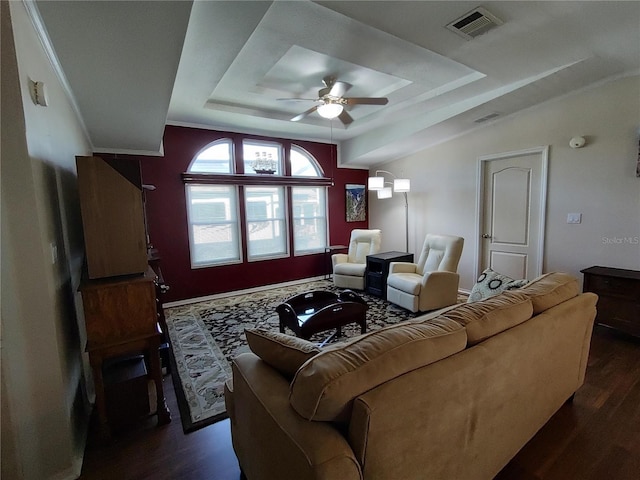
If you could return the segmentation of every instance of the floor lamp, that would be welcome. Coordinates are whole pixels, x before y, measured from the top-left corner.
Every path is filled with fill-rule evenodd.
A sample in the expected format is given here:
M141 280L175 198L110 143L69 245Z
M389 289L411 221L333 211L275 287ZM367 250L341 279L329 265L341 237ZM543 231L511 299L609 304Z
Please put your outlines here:
M405 251L409 252L408 241L409 234L408 229L408 198L407 194L410 190L410 179L397 178L395 175L390 172L383 170L376 170L375 175L368 178L368 189L372 191L377 191L377 195L379 199L391 198L394 193L403 193L405 200L405 232L406 246ZM393 182L385 181L385 177L378 174L387 174L393 178Z

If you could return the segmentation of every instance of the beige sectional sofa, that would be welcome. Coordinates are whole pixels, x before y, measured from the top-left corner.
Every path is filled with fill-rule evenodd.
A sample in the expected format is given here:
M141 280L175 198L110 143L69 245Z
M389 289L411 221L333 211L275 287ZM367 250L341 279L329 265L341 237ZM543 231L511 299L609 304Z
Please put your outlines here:
M233 381L228 383L225 395L231 423L233 445L243 472L249 480L335 480L370 479L399 480L473 480L492 479L583 383L596 309L597 295L579 292L578 280L566 274L553 273L542 276L523 287L479 302L459 305L439 314L431 314L373 332L321 350L297 338L269 332L247 332L247 337L254 353L241 354L233 361Z

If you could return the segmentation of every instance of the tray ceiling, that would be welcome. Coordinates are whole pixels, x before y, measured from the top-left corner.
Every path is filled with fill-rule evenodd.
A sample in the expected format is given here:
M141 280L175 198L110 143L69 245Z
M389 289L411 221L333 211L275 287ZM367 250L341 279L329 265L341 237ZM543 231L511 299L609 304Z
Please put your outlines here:
M152 2L36 1L45 34L96 151L160 153L165 123L339 143L343 165L364 168L408 154L478 127L476 120L490 116L483 125L539 103L612 78L637 73L640 68L640 2L485 2L481 6L504 23L473 39L465 39L445 26L480 5L475 2L381 1L278 2L260 1L156 1ZM388 105L356 105L348 111L355 121L347 126L312 114L295 123L289 119L313 106L327 74L352 85L347 96L388 96Z

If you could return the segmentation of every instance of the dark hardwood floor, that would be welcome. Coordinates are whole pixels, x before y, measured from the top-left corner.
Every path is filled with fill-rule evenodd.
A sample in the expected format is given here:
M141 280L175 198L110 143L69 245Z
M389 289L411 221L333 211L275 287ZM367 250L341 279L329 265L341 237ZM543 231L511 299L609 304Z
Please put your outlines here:
M565 404L538 433L498 475L495 480L636 480L640 478L640 340L619 335L602 327L596 327L593 337L585 384L576 394L573 402ZM171 378L165 377L167 401L174 420L168 425L156 428L154 419L150 419L116 435L110 445L99 445L91 432L85 455L81 479L88 480L178 479L183 480L239 480L239 469L231 445L228 419L189 434L183 434ZM394 480L423 480L419 479L389 479Z

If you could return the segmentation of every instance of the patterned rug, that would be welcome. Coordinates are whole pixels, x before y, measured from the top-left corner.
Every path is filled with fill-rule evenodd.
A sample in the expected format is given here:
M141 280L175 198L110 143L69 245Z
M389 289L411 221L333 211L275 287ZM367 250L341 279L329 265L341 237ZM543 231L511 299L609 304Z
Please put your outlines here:
M178 399L184 432L196 430L226 417L224 401L224 383L231 375L230 361L238 354L249 351L244 334L244 329L259 327L278 331L280 323L275 308L285 300L299 293L315 290L341 291L329 280L318 280L246 294L234 295L182 306L167 308L165 314L173 355L172 374ZM406 310L363 292L357 292L367 303L367 331L371 331L418 316ZM342 329L344 336L341 340L360 334L359 326L351 324ZM319 343L325 340L331 332L323 332L310 339Z

